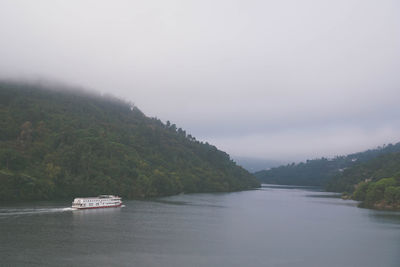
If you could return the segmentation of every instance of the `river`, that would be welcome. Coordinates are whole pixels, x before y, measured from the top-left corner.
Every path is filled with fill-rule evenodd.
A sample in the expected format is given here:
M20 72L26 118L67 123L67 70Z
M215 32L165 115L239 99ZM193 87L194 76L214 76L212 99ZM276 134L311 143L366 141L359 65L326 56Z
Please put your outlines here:
M217 266L308 266L341 266L374 266L400 266L400 213L356 208L356 202L337 198L335 194L323 192L315 188L275 186L264 185L260 190L229 193L180 195L144 201L124 201L125 207L94 210L71 211L69 202L43 202L8 204L0 203L0 266Z

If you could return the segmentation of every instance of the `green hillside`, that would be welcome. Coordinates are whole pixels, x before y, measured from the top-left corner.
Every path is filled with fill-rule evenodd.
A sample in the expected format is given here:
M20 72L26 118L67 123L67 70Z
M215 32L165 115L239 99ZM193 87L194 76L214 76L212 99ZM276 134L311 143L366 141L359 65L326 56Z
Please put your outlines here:
M400 209L400 152L388 153L380 156L367 162L355 165L334 178L327 184L326 189L330 191L343 192L356 200L362 201L362 206L377 208Z
M400 152L385 154L367 162L359 164L347 169L342 173L331 180L327 185L327 190L331 191L342 192L349 197L356 200L361 201L361 206L371 208L400 210Z
M207 143L200 142L183 130L168 122L164 125L159 119L146 117L138 108L131 104L111 97L103 97L89 93L53 88L49 89L39 85L0 82L0 200L21 200L67 198L78 196L91 196L101 194L118 194L127 198L137 198L195 192L216 192L241 190L258 187L260 183L245 170L234 163L226 153Z
M389 145L345 156L341 156L330 159L325 158L310 160L296 164L292 163L287 165L256 172L255 175L261 182L271 184L294 185L317 186L325 186L330 180L339 175L348 168L371 160L381 155L400 151L400 142L394 145L390 144Z
M325 188L329 191L340 192L347 192L351 193L355 190L355 185L362 181L369 180L376 182L378 180L382 178L391 177L400 175L400 152L393 153L389 153L383 154L369 161L357 164L345 170L341 173L332 178L327 184Z
M362 207L381 209L400 210L400 179L398 175L397 177L383 178L374 182L368 181L361 182L355 186L356 190L351 196L354 200L362 201L361 204Z

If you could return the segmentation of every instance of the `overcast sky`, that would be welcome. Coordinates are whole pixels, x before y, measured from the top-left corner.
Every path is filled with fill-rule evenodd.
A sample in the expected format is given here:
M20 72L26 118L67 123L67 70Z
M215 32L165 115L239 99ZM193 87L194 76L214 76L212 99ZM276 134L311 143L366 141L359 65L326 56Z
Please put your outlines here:
M92 0L0 0L0 77L28 79L46 78L83 86L133 101L145 114L175 123L199 139L209 142L233 155L288 161L295 161L324 156L331 156L363 150L387 143L400 141L400 1L396 0L259 0L148 0L144 1Z

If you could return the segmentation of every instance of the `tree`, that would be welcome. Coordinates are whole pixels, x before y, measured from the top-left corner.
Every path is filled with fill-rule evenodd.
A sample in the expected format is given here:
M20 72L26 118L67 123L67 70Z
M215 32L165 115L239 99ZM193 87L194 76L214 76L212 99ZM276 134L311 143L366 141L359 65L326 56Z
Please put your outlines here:
M362 183L358 184L357 188L353 195L353 199L359 201L364 201L365 199L369 184L365 182L360 182Z
M385 201L389 204L391 204L395 203L397 199L396 198L396 187L392 186L390 186L386 188L384 192L384 197Z

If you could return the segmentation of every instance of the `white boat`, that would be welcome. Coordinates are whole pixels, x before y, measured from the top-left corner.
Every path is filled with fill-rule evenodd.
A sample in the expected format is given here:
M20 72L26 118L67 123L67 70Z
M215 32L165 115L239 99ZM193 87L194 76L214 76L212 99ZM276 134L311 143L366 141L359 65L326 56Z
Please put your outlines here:
M97 197L79 198L75 198L73 202L72 203L72 208L79 209L87 209L102 208L121 207L122 205L121 197L116 196L112 195L101 195Z

